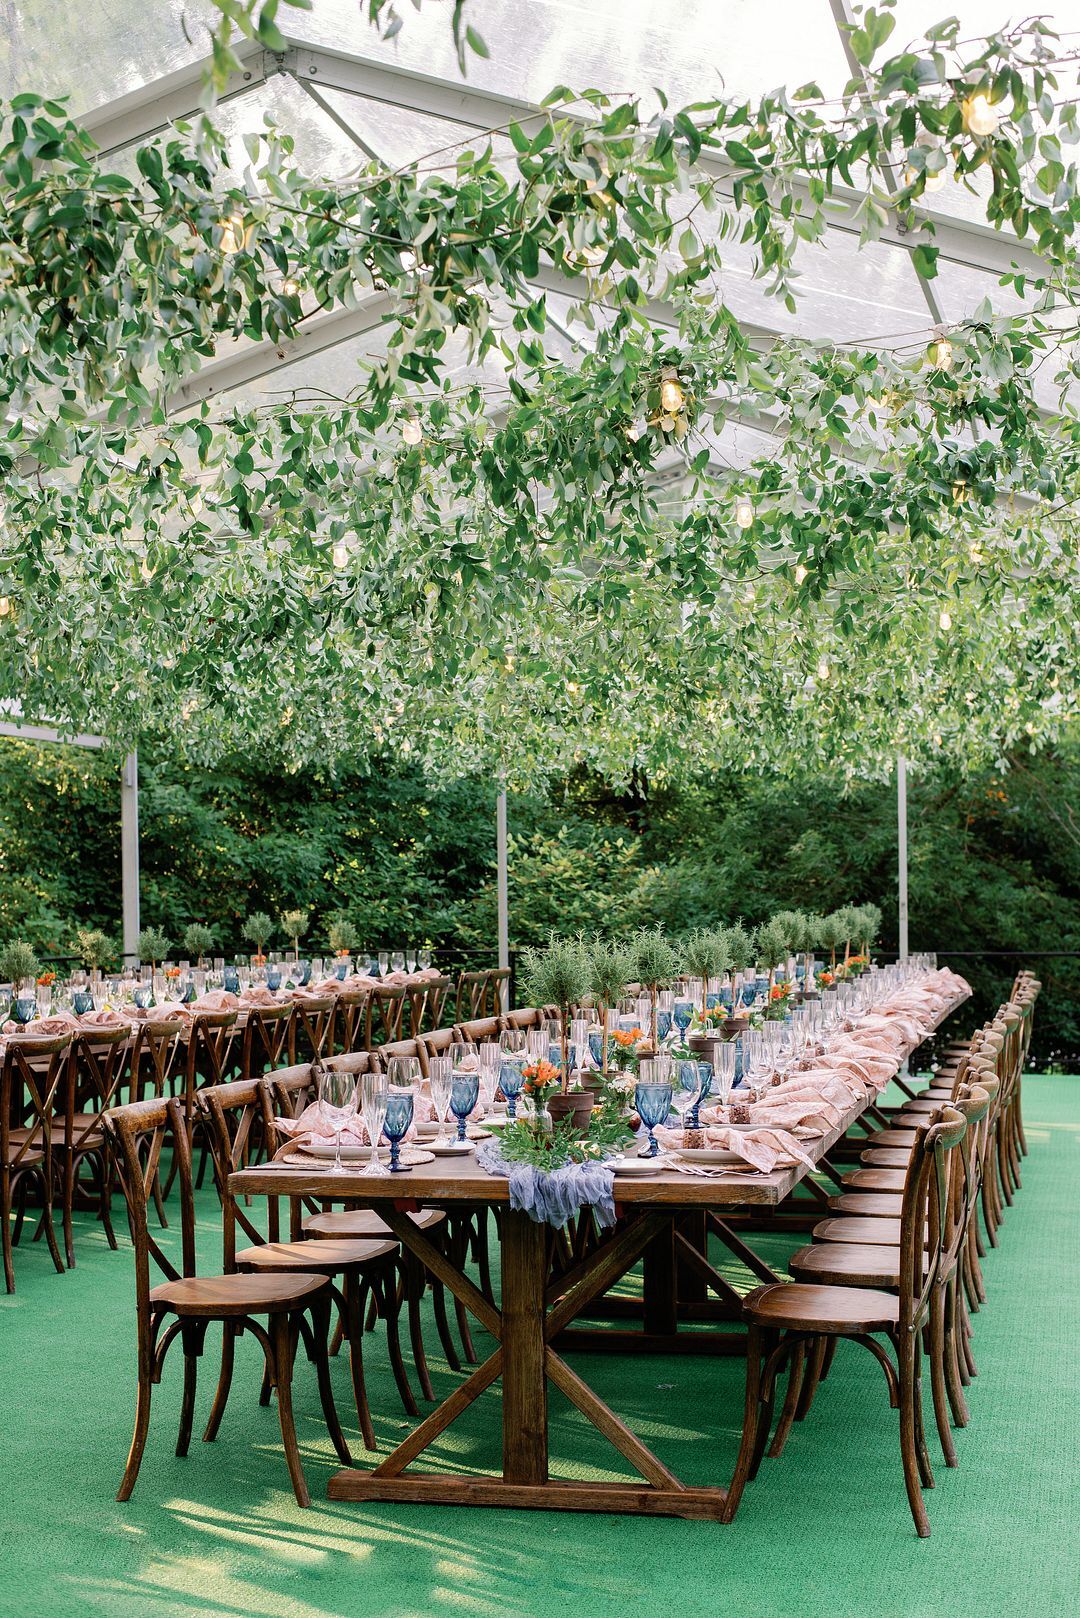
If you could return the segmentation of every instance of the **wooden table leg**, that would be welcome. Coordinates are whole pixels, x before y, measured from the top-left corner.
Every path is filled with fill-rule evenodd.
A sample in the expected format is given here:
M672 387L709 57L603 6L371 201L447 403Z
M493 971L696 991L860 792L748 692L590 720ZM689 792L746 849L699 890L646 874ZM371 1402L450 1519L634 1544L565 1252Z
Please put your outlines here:
M664 1228L650 1243L643 1256L643 1330L646 1335L657 1337L675 1334L678 1326L677 1285L674 1220L673 1215Z
M505 1212L501 1235L502 1256L503 1434L503 1477L509 1483L542 1484L548 1481L548 1422L545 1365L545 1315L543 1306L546 1278L546 1230L523 1212Z

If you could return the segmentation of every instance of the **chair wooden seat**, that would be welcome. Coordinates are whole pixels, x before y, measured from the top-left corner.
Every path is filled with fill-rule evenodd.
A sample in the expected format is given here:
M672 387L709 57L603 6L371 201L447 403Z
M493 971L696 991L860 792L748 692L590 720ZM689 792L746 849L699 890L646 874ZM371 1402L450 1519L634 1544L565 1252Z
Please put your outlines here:
M167 1309L179 1315L189 1314L221 1319L263 1313L289 1312L307 1303L319 1292L328 1288L327 1276L310 1273L275 1274L234 1273L217 1276L193 1276L165 1282L151 1290L150 1297L151 1306Z
M875 1245L900 1246L900 1218L847 1217L824 1220L815 1225L812 1232L813 1241L819 1242L867 1243Z
M10 1169L20 1171L39 1165L43 1161L44 1155L43 1150L36 1147L25 1147L25 1136L23 1143L15 1140L15 1132L12 1130L11 1141L12 1148L24 1148L17 1151L10 1151L7 1160L7 1165Z
M851 1171L842 1176L842 1182L845 1187L861 1191L878 1192L902 1192L906 1177L906 1171L902 1169L863 1167Z
M830 1209L839 1214L851 1216L899 1218L902 1210L902 1195L899 1191L895 1193L864 1191L852 1191L829 1196L828 1203Z
M898 1320L898 1299L882 1292L839 1286L810 1285L797 1282L767 1283L744 1298L742 1308L744 1318L764 1327L797 1330L811 1328L817 1333L871 1333L895 1327Z
M912 1124L911 1128L895 1127L883 1128L867 1137L867 1146L873 1148L913 1148L916 1136L916 1125Z
M899 1286L900 1256L898 1248L863 1244L825 1242L804 1247L792 1256L788 1266L796 1280L832 1285L891 1289Z
M327 1240L318 1241L270 1242L242 1250L236 1254L236 1263L243 1270L272 1271L305 1271L316 1274L333 1275L351 1267L367 1264L397 1255L397 1241Z
M904 1120L911 1119L918 1117L920 1121L936 1112L942 1104L947 1102L951 1096L951 1090L929 1097L918 1097L906 1103L900 1112L896 1116L897 1123L900 1127L904 1127Z
M883 1148L875 1149L871 1148L862 1152L860 1156L861 1163L869 1167L905 1170L910 1162L911 1158L909 1152L894 1148Z
M379 1216L370 1210L340 1210L313 1215L304 1220L302 1228L307 1233L320 1239L345 1237L375 1239L389 1237L391 1233L389 1228ZM445 1220L445 1213L440 1210L422 1210L409 1215L419 1229L427 1229Z

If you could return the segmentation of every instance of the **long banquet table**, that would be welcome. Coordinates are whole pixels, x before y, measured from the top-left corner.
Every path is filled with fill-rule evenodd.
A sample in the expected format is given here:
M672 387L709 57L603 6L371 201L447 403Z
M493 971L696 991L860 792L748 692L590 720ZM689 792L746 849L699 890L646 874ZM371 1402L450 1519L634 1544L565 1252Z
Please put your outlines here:
M325 1170L269 1164L247 1167L230 1175L229 1187L236 1196L308 1197L369 1207L382 1218L405 1248L444 1284L496 1341L495 1350L391 1452L370 1469L342 1468L329 1480L328 1497L344 1501L401 1501L722 1518L727 1491L723 1486L686 1486L568 1364L559 1349L569 1326L670 1232L676 1255L730 1305L738 1295L677 1228L679 1214L706 1215L711 1229L763 1280L780 1279L727 1224L727 1218L777 1209L810 1170L803 1164L766 1173L732 1173L705 1179L669 1169L650 1176L615 1176L617 1222L586 1255L550 1280L551 1230L509 1207L509 1182L486 1172L473 1160L452 1158L413 1168L409 1175L338 1173L329 1181ZM563 1482L550 1478L547 1382L558 1388L641 1474L642 1482ZM498 1477L449 1472L413 1472L405 1470L491 1385L502 1379L502 1472ZM501 1266L501 1308L408 1217L421 1206L459 1213L476 1208L497 1208ZM837 1125L813 1142L803 1142L816 1166L870 1104L870 1096L851 1107ZM692 1330L678 1340L689 1351L716 1352L715 1334ZM603 1333L613 1352L639 1334ZM934 1023L937 1028L961 1001L953 999Z

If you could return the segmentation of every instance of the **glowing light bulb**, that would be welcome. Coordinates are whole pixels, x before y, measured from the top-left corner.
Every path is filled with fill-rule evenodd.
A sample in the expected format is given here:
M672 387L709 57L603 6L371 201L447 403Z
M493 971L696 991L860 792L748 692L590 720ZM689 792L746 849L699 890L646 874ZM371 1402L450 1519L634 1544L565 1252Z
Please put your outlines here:
M291 277L286 277L281 284L281 294L286 297L293 297L298 295L300 289L298 281Z
M940 733L935 733L933 737L933 742L936 747L940 747L942 744L942 737Z
M6 616L10 610L10 598L5 595L0 597L0 617Z
M143 578L148 584L153 578L154 574L154 570L149 561L149 559L144 557L140 570Z
M734 511L736 523L741 529L746 530L752 526L755 515L753 503L748 495L742 494L736 499Z
M801 585L807 578L807 570L804 565L799 564L795 567L794 574L794 578L797 585Z
M220 248L222 252L228 255L234 254L243 247L245 240L245 225L244 216L238 212L233 212L219 221L221 232Z
M423 433L420 421L414 417L408 417L402 425L402 437L405 443L412 446L418 445L422 441Z
M661 385L660 396L661 405L664 411L671 415L676 414L682 410L685 402L684 392L677 377L668 377L663 380Z
M990 102L988 97L983 91L963 101L962 108L964 125L970 133L980 137L990 136L997 130L1000 120L998 111Z
M1030 736L1034 734L1035 730L1035 726L1033 721L1029 721L1025 723L1025 731Z
M944 169L938 172L926 174L924 189L927 194L935 194L941 191L947 182L948 176Z
M939 338L929 346L928 354L932 364L937 368L943 371L948 371L952 366L954 358L954 351L952 345L947 338Z
M943 608L939 615L939 627L944 631L951 629L953 620L951 615L947 608Z
M580 690L580 686L576 683L569 680L566 684L566 688L569 694L577 694Z
M635 420L627 427L626 432L627 436L632 442L636 442L640 440L644 433L645 429L644 423Z
M339 540L335 542L332 555L333 565L338 570L342 569L347 565L348 557L348 549L344 540Z
M827 657L823 655L819 660L817 666L817 675L820 680L825 680L829 677L830 671L830 665Z
M977 541L973 541L969 547L969 553L971 560L978 563L984 559L984 553L981 546Z

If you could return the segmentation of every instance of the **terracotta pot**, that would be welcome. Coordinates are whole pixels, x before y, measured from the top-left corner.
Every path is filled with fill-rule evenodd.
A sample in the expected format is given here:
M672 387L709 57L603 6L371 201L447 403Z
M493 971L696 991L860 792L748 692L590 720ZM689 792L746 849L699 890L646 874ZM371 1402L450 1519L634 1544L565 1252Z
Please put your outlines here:
M567 1094L558 1093L549 1097L547 1105L552 1118L556 1123L567 1116L571 1118L575 1128L585 1131L595 1102L595 1094L591 1089Z

